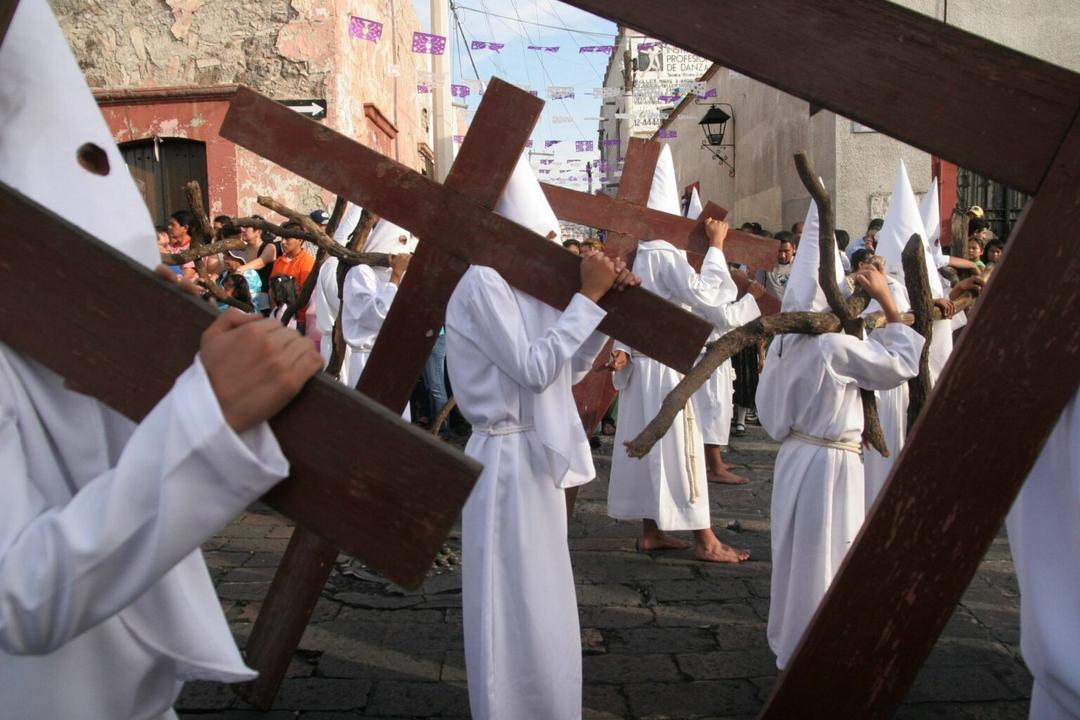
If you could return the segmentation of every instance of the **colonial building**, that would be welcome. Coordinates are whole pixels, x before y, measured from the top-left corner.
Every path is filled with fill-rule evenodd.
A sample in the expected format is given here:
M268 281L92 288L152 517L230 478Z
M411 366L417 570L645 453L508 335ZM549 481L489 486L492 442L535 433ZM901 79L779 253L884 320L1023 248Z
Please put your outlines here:
M206 2L202 0L167 0L160 2L88 3L82 0L52 0L56 12L156 222L162 223L169 213L186 206L181 187L192 178L204 183L210 214L257 214L256 196L269 195L301 211L326 206L333 198L318 188L220 137L218 131L238 83L278 100L291 102L328 126L411 167L433 175L430 122L431 96L416 91L430 69L430 56L411 53L412 32L422 29L409 0L319 0ZM383 24L378 43L352 35L349 27L353 17L374 20Z
M720 65L709 65L693 84L680 77L661 82L660 101L640 111L639 98L649 99L654 89L637 90L649 77L642 72L641 54L633 49L656 42L628 30L619 30L618 47L608 66L600 136L610 177L604 188L613 194L618 182L618 158L624 155L628 137L649 137L671 145L681 185L687 190L696 184L703 200L713 200L728 209L735 224L755 220L771 231L789 228L804 217L810 199L797 176L792 159L794 152L807 151L834 200L838 228L847 229L853 238L861 236L872 218L885 216L897 161L904 159L916 194L928 191L932 177L941 177L941 216L946 223L954 206L983 205L996 233L1005 237L1019 216L1025 197L984 177L942 161L912 147ZM944 0L904 0L900 3L950 24L1075 71L1080 70L1080 4L1070 0L995 0L948 3ZM719 144L710 144L700 123L713 108L728 116ZM972 132L977 132L980 119L978 97L971 97Z

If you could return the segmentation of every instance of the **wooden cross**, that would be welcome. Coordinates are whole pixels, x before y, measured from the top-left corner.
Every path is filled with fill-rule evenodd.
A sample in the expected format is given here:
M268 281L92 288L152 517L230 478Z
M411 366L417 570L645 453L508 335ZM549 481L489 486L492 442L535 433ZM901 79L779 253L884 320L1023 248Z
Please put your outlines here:
M413 232L422 239L357 387L395 412L404 407L442 325L447 301L471 262L495 268L512 285L553 306L564 308L578 289L580 258L491 211L506 185L542 108L543 102L497 79L491 82L444 186L359 144L246 89L239 89L221 130L222 136L259 154ZM260 670L260 677L248 690L248 698L259 707L269 708L338 553L334 545L299 531L293 536L247 645L247 660ZM689 368L708 334L708 324L644 290L633 288L606 296L600 303L609 313L599 329L675 367ZM406 584L419 585L423 572L408 578Z
M141 420L171 388L198 350L202 333L218 314L206 304L167 284L122 254L0 182L0 211L6 220L0 235L0 266L6 268L0 287L0 300L9 310L0 321L0 339L63 376L69 386L96 398L135 421ZM437 531L452 522L479 474L479 466L436 442L370 400L318 376L270 423L290 463L290 476L263 497L264 501L301 525L360 556L389 567L426 568L443 537ZM418 533L387 543L386 537L404 518L421 517ZM351 452L357 433L367 438L384 453ZM426 487L423 492L408 491L405 481ZM412 459L406 466L394 459L398 454ZM430 476L430 467L441 468L438 479ZM161 343L162 328L167 329L169 343Z
M1029 57L893 4L819 0L809 7L799 0L724 5L724 23L740 29L723 43L714 42L715 7L705 2L686 2L679 12L660 13L650 0L566 0L570 4L649 34L1034 195L950 360L894 466L888 482L763 712L763 718L886 717L899 704L963 593L1062 410L1080 383L1080 324L1058 322L1080 312L1080 258L1061 229L1080 222L1080 75ZM978 417L982 441L963 448L949 442L953 429ZM986 102L974 128L964 99L976 95ZM933 77L895 72L896 67L933 68ZM761 51L779 44L786 48L780 55ZM980 367L979 377L965 370Z
M698 269L709 246L703 227L707 218L724 219L728 212L710 200L697 221L646 207L658 157L663 146L655 141L631 138L617 198L579 192L546 183L540 184L557 218L608 231L604 252L626 259L629 265L640 241L662 238L688 253L692 265ZM598 356L590 373L573 388L579 414L587 433L591 432L613 401L616 393L606 366L612 346L610 342ZM725 258L757 268L771 268L776 260L778 242L737 230L729 230L725 245ZM759 301L763 315L779 312L779 303L769 295Z

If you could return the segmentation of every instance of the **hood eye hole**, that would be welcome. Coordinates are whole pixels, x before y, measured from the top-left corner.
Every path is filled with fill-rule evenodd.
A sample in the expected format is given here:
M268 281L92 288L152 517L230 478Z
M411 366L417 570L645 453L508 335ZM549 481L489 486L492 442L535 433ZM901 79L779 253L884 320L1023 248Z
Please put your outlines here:
M85 143L79 147L76 154L78 162L83 168L97 175L106 176L110 173L110 166L108 157L104 150L98 146L92 143Z

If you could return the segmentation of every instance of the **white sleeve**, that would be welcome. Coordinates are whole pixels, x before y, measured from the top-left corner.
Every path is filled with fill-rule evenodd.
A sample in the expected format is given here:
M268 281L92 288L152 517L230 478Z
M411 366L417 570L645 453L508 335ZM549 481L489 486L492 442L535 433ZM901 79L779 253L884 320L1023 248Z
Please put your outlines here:
M373 270L365 265L359 265L350 269L347 273L342 296L342 330L345 341L355 350L372 349L364 346L373 336L377 335L399 288L395 283L385 282L380 289L378 280Z
M64 482L61 479L30 478L11 387L0 381L0 456L4 469L0 481L4 501L0 505L0 648L10 654L47 654L131 604L169 570L288 473L288 464L266 422L238 436L226 423L202 365L197 359L132 434L112 468L88 482L63 504L57 505L38 482Z
M556 322L539 337L529 339L518 304L509 285L493 271L476 274L468 298L468 312L471 322L472 340L491 361L518 384L533 393L543 392L558 376L564 367L591 337L607 312L580 293L576 294Z
M605 334L598 332L593 332L586 340L572 358L572 383L575 384L581 381L591 370L598 355L603 349L609 338Z
M824 352L826 369L841 383L854 382L861 388L869 390L884 390L894 388L918 374L920 358L925 339L914 330L901 323L890 323L883 328L874 331L868 339L864 340L840 333L831 333L821 336Z
M681 260L665 263L663 281L674 302L689 306L696 312L701 313L720 304L734 301L739 291L730 274L724 254L720 249L710 248L705 256L700 273L696 273L688 263Z
M319 332L324 335L332 332L340 301L338 296L337 279L338 260L334 257L327 257L320 268L315 294L316 321Z
M751 294L747 294L735 302L727 302L711 308L702 308L701 314L722 334L746 324L760 317L761 313L756 301Z

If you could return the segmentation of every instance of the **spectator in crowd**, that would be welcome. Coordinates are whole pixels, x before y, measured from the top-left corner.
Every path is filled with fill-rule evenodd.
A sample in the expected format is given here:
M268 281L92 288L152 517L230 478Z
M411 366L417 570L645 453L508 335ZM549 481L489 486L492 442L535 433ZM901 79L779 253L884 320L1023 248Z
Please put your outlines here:
M781 231L775 236L779 241L777 253L777 261L773 269L769 271L759 269L755 280L765 287L765 291L778 300L782 300L797 248L797 241L791 232Z
M967 239L967 249L968 259L974 263L980 272L986 266L982 260L983 248L983 242L977 235L973 235Z
M252 296L246 278L242 275L234 273L228 273L223 277L222 287L228 297L240 302L252 305ZM229 306L225 303L219 303L219 308L223 311Z
M269 302L268 295L263 288L261 278L257 271L250 269L241 272L240 268L244 266L244 256L238 251L229 251L223 255L224 264L228 273L237 275L244 278L254 306L260 311L269 310ZM259 297L265 298L265 303L260 303Z
M793 223L790 233L796 246L800 242L804 224L802 221Z
M567 250L572 253L576 255L581 255L581 244L578 240L574 239L568 239L562 242L562 246Z
M994 239L986 243L983 253L982 259L985 265L989 267L1000 262L1003 251L1004 245L1002 241L998 239Z
M282 274L275 274L270 277L269 294L271 306L271 316L280 320L287 307L295 301L299 293L294 277ZM299 312L290 319L288 327L297 329Z
M165 229L169 241L167 253L176 253L189 249L191 241L190 229L195 226L195 219L191 212L186 210L178 210L169 217ZM195 281L197 275L194 262L190 262L180 265L180 273L184 279Z
M873 252L876 246L876 236L884 224L883 218L873 218L869 224L866 233L863 237L852 242L847 246L846 253L850 259L857 250L865 248Z
M330 218L329 214L323 209L315 209L309 213L309 217L325 231L325 230Z
M838 248L840 252L838 256L845 274L850 273L852 270L850 259L846 251L850 243L850 234L845 230L837 228L834 232Z
M242 253L246 262L235 271L244 274L249 270L254 270L259 274L261 290L256 293L254 297L257 307L265 314L269 312L270 304L267 294L272 267L278 255L278 249L273 235L251 227L242 227L241 236L247 244ZM254 215L254 219L262 220L262 216Z
M303 250L303 240L296 238L285 238L283 242L283 254L274 261L271 273L271 278L278 275L287 275L295 281L295 292L299 294L314 266L314 258ZM301 334L305 333L307 304L297 310L296 317L297 329ZM295 223L286 223L283 227L289 229L294 228L299 229Z

